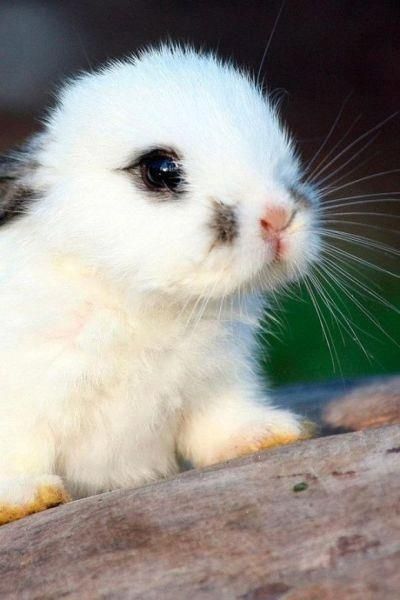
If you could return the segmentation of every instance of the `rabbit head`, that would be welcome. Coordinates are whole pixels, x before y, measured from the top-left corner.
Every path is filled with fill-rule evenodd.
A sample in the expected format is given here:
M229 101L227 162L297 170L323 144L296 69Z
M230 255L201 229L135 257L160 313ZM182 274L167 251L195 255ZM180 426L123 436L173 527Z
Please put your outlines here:
M92 266L139 292L152 292L185 297L220 297L240 289L272 289L302 275L318 255L318 237L315 225L317 199L314 190L302 182L302 172L289 136L280 123L275 109L250 77L212 55L198 53L191 49L162 47L121 62L114 62L96 72L79 76L65 86L32 150L35 165L31 179L38 200L29 204L30 219L54 251L76 254Z

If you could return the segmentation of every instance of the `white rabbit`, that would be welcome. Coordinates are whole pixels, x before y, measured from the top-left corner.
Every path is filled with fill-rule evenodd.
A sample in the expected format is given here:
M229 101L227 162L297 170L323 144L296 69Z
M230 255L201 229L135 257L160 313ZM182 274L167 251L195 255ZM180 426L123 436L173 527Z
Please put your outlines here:
M76 497L140 484L178 472L178 455L199 467L308 436L303 422L290 412L269 405L252 367L253 334L263 304L253 292L269 291L303 275L320 254L315 191L302 183L302 174L290 140L280 124L275 110L249 76L209 55L201 55L190 49L163 46L122 62L115 62L95 73L81 75L64 88L41 133L22 150L1 162L0 178L0 524Z

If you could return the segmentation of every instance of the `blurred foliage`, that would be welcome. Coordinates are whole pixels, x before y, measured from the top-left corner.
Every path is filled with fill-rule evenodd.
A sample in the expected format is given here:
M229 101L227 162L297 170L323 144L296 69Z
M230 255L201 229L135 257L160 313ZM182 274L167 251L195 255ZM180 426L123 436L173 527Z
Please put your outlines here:
M277 385L296 382L321 380L335 378L394 373L400 371L400 288L397 278L380 278L378 294L384 299L385 303L393 305L393 309L365 293L356 295L358 305L345 296L342 290L336 286L336 298L342 312L352 325L356 337L352 332L350 326L344 324L343 319L334 319L324 301L319 297L318 301L330 342L331 351L324 336L319 318L304 284L293 288L294 295L286 296L282 295L271 308L271 314L278 317L279 325L270 319L267 312L263 327L265 333L260 333L261 350L261 365L270 383ZM335 298L332 288L329 297ZM368 311L372 317L368 318L364 311ZM378 289L370 285L371 290Z

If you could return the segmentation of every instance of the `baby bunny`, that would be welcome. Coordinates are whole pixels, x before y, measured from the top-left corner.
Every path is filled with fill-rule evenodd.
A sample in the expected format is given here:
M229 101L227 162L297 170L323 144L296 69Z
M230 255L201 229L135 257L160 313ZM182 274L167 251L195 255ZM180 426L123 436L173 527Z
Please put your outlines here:
M0 524L77 497L140 484L178 472L178 455L198 467L307 437L306 427L295 414L269 405L252 369L253 335L263 304L258 296L302 276L319 255L319 240L316 228L316 192L305 184L290 139L280 124L275 110L249 77L214 57L183 48L163 47L76 78L64 88L42 131L21 150L2 160L0 171Z

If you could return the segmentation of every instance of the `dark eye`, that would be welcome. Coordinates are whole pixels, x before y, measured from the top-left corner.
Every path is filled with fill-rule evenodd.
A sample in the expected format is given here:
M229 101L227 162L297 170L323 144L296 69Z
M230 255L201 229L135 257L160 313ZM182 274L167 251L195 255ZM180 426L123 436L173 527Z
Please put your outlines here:
M174 192L179 191L179 187L182 182L183 178L182 170L176 157L170 154L162 153L156 151L145 156L141 159L139 164L142 179L148 189L155 191L170 191Z

